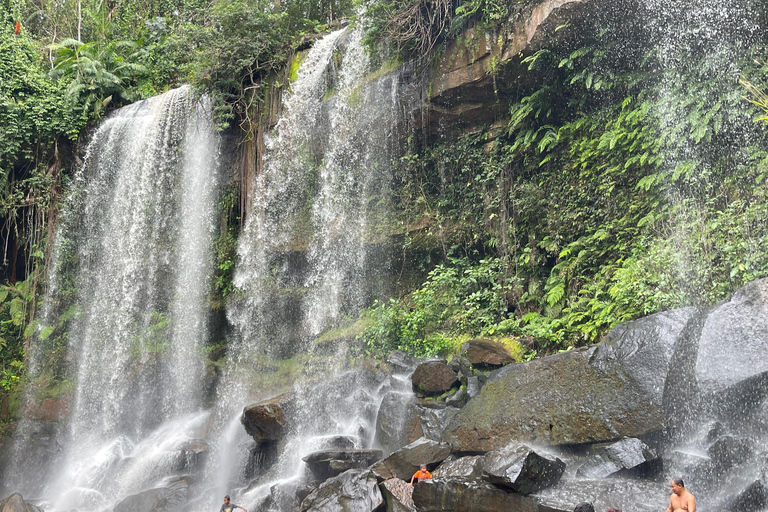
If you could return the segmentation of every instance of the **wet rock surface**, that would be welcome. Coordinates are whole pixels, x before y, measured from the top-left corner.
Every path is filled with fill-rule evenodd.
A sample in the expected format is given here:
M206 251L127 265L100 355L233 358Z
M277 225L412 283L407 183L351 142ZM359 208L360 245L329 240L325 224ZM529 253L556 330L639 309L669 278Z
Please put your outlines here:
M123 500L114 507L114 512L174 512L182 509L187 500L188 492L188 486L185 480L180 480L164 488L151 489L128 497Z
M644 512L656 512L665 510L669 504L669 497L670 493L668 484L643 481L610 479L600 480L583 480L562 480L554 486L537 492L530 496L538 500L542 511L553 512L572 512L575 505L584 502L591 502L597 511L603 511L611 507L618 508L623 511Z
M241 421L247 433L252 436L257 443L268 441L277 441L281 440L284 434L286 426L286 414L293 396L290 394L283 394L268 400L247 406L244 409L241 417Z
M305 512L372 512L383 504L383 497L379 488L376 476L369 470L352 469L326 481L313 491L302 501L300 511Z
M376 474L383 479L397 478L408 481L422 464L432 467L441 462L451 453L450 445L425 438L421 438L392 454L380 462L370 467Z
M367 449L363 450L330 450L315 452L307 456L302 459L308 466L317 481L323 481L327 479L338 475L350 469L362 469L381 459L382 455L382 450L374 449Z
M431 361L419 364L411 377L413 389L417 394L422 394L427 396L434 395L439 395L459 385L458 375L445 363L438 361Z
M597 447L594 454L577 469L577 477L592 479L597 479L622 476L631 477L650 477L660 473L663 465L662 461L658 454L641 440L634 438L625 438L615 443Z
M483 471L482 467L485 456L467 456L443 463L436 469L432 472L434 479L455 479L464 480L479 479L483 477Z
M408 483L400 479L395 478L386 480L380 484L381 489L385 499L387 512L413 512L416 510L413 502L412 495L413 490Z
M480 452L493 450L514 441L541 443L553 445L604 442L624 437L635 437L664 429L663 397L664 383L675 342L693 311L681 310L655 315L623 325L613 331L606 341L592 347L574 350L527 363L507 366L495 373L479 393L456 415L442 438L460 452Z
M461 349L461 355L467 358L472 365L481 369L491 369L514 363L514 360L505 346L501 343L493 340L483 339L476 339L468 342L463 345Z
M491 483L508 488L521 494L528 494L556 484L562 476L566 466L564 462L558 458L544 454L537 453L527 446L518 444L514 444L488 453L483 457L482 468L483 472Z
M448 510L470 512L495 512L504 511L527 512L538 512L537 502L520 494L508 493L489 483L480 481L444 480L433 479L414 484L413 500L417 510L421 512L435 512Z

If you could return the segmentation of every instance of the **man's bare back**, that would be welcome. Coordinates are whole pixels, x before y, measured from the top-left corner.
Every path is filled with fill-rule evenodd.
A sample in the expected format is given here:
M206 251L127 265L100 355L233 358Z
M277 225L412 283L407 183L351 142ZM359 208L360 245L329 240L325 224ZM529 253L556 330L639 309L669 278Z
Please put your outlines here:
M666 511L667 512L696 512L696 508L695 499L693 495L685 489L682 480L678 477L674 478L670 484L673 492L670 498L670 504Z

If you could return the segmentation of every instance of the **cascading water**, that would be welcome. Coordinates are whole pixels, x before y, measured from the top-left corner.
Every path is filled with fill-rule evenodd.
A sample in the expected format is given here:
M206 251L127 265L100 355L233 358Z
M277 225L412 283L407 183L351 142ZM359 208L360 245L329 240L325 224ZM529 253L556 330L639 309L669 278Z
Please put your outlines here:
M64 450L47 475L22 474L10 487L46 498L55 509L102 510L113 505L128 494L150 488L180 464L185 444L204 435L203 382L205 371L198 353L207 339L208 295L212 265L211 254L218 175L219 138L213 127L208 101L195 99L186 87L115 111L94 133L65 209L64 228L58 237L50 291L36 352L44 352L56 306L74 311L69 331L68 360L73 361L74 394L67 432L59 436Z
M346 345L315 341L318 335L342 323L346 316L356 317L365 303L369 279L385 258L372 252L374 227L384 217L391 160L395 157L406 105L398 72L365 82L370 70L369 58L361 43L362 33L343 29L318 40L302 63L274 135L269 138L264 171L253 186L253 206L238 249L241 260L234 281L247 297L228 310L228 316L237 330L237 340L233 340L224 383L218 396L229 418L221 417L221 424L237 423L242 406L270 390L252 390L238 375L244 367L259 368L266 374L275 373L271 358L291 358L302 365L303 377L312 377L322 368L324 385L311 382L294 388L297 419L287 441L288 447L272 468L246 498L254 503L261 503L272 482L295 478L304 472L301 457L318 448L329 435L351 436L358 448L369 447L372 440L371 410L378 406L379 393L365 390L382 387L373 376L350 372L333 375L342 369ZM227 438L218 448L220 460L250 442L241 432L238 439ZM219 478L220 486L237 479L232 467L228 476ZM334 55L341 55L338 69Z

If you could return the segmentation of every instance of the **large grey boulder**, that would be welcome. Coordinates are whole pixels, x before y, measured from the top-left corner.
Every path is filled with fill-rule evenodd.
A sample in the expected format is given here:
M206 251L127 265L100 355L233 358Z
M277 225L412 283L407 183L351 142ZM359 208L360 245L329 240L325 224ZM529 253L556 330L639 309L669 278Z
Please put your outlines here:
M689 308L654 315L619 326L609 333L606 340L593 347L574 350L527 363L506 366L498 372L466 406L459 411L445 431L443 440L452 444L455 451L476 453L494 450L515 441L554 445L592 443L642 435L664 429L663 397L665 380L676 341L695 309Z
M430 466L443 461L451 452L450 445L425 438L421 438L397 451L370 468L384 480L392 478L399 478L408 482L413 474L424 464Z
M386 456L424 435L420 427L420 422L418 418L418 412L415 405L415 397L409 392L390 391L383 396L377 415L375 433L375 442L383 451ZM412 432L418 429L418 435Z
M503 448L487 453L482 461L482 469L488 480L494 484L508 488L521 494L528 494L556 484L562 476L566 467L565 463L558 458L535 452L529 446L514 444Z
M496 512L503 511L526 512L539 512L536 501L520 494L508 493L489 483L475 480L443 480L433 479L423 481L414 486L413 499L416 509L420 512L460 511L465 512Z
M370 470L351 469L325 482L312 492L302 501L300 511L305 512L372 512L383 504L383 499L376 476Z
M481 479L483 476L483 468L484 456L466 456L453 460L444 462L436 469L432 473L434 479L453 479L462 480Z
M562 479L557 485L542 490L530 495L539 502L540 511L555 512L572 512L575 505L584 502L591 502L597 511L603 511L611 507L634 512L658 512L666 509L669 504L670 489L667 483L659 483L642 480L625 480L619 479L587 480L583 479L571 480Z
M284 394L267 400L246 406L241 417L241 421L247 433L258 443L281 440L286 430L286 418L289 407L293 398L293 394Z
M382 455L382 451L377 449L369 449L359 450L353 449L351 450L327 450L315 452L306 456L302 459L308 466L317 481L323 481L327 479L338 475L352 468L362 469L381 459Z
M384 481L380 484L380 488L385 499L386 505L386 512L415 512L415 506L413 502L412 495L413 490L408 483L401 479L393 478Z
M662 460L656 452L639 439L633 438L625 438L615 443L596 447L595 453L577 469L577 476L582 478L597 479L612 477L647 477L659 474L663 466Z
M174 512L179 510L183 507L187 500L188 494L188 485L184 480L180 480L171 484L167 487L152 489L133 495L127 497L114 507L114 512Z
M699 341L696 359L695 376L703 395L719 392L755 376L768 372L768 279L761 279L748 284L735 292L731 298L721 303L706 317Z
M761 480L756 480L749 485L741 492L727 500L725 504L722 508L730 512L758 512L764 510L768 504L768 489Z

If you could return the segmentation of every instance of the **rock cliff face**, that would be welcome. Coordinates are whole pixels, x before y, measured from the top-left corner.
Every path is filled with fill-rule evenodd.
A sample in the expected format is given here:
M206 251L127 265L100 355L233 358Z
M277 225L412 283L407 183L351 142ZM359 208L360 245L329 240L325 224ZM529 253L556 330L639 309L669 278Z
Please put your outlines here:
M468 131L476 131L481 125L491 125L506 115L508 102L518 92L545 78L529 68L524 59L545 48L577 48L582 44L599 36L600 27L621 20L619 36L631 39L640 29L640 6L632 0L613 1L599 0L546 0L542 2L517 4L508 19L494 27L485 29L471 27L450 43L429 72L427 122L429 131L449 138Z

